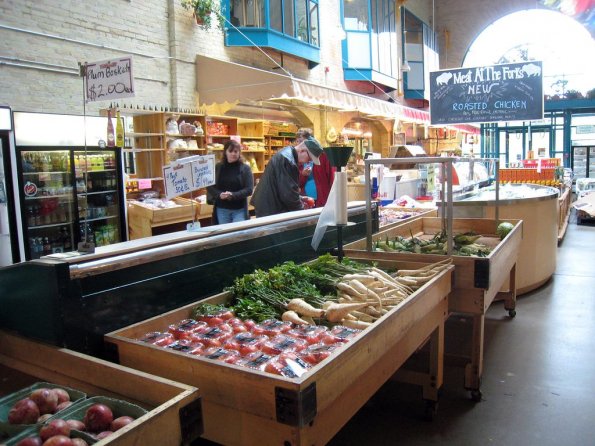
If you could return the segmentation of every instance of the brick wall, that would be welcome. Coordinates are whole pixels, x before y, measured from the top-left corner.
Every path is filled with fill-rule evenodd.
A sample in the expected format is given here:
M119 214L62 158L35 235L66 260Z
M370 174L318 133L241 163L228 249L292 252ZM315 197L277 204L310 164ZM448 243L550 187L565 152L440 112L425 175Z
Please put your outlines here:
M83 114L83 92L82 79L78 75L78 63L102 60L132 54L136 97L120 100L128 106L198 108L194 63L197 54L236 62L269 70L275 64L258 50L253 48L225 48L222 31L215 29L206 31L197 26L190 11L183 9L178 0L109 0L101 2L86 2L67 0L44 0L42 9L39 2L6 0L0 4L0 63L0 102L12 106L14 110ZM320 1L321 31L321 64L310 70L306 61L265 49L268 54L294 76L324 85L346 88L342 78L341 46L335 30L339 22L339 0ZM110 104L103 101L88 104L86 110L89 115L95 115Z

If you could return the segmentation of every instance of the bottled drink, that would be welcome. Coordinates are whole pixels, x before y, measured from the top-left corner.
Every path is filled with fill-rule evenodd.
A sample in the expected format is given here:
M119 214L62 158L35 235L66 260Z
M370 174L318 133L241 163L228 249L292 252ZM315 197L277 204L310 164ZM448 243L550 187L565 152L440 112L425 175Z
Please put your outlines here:
M108 115L107 120L108 118L107 127L107 146L110 147L114 147L115 145L115 134L113 125L112 120L111 109L108 109Z
M27 223L29 227L32 227L36 225L35 212L35 205L30 205L27 210Z
M115 143L116 147L122 148L124 145L124 133L122 121L119 110L117 110L116 115L116 138Z
M46 255L51 254L51 245L50 241L48 237L44 237L43 242L43 255Z
M72 250L72 243L69 231L67 227L62 227L61 230L61 237L64 250L64 252L68 252Z

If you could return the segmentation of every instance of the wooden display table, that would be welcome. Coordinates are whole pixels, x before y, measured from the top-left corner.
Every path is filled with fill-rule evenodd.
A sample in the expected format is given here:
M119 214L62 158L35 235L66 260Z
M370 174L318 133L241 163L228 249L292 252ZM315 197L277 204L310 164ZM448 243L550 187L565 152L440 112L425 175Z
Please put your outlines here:
M453 219L453 234L472 231L486 236L477 241L494 247L489 256L484 258L461 256L451 256L455 267L454 287L449 297L449 312L454 313L464 313L470 315L473 319L472 345L469 360L465 367L465 387L471 391L472 398L477 401L481 399L480 384L483 368L484 328L486 310L496 298L504 299L505 307L511 317L516 315L516 264L522 238L522 222L518 220L508 220L516 226L502 242L495 234L497 225L496 220L480 219ZM366 252L366 240L362 239L345 246L345 255L354 259L364 259L372 261L385 260L436 262L449 257L440 255L399 252ZM374 240L394 237L398 235L405 237L433 234L441 231L441 218L422 217L374 234Z
M80 390L90 396L105 396L124 400L142 406L149 411L126 428L114 433L100 443L104 445L118 446L147 445L152 444L177 446L190 443L202 434L201 402L196 388L144 373L69 350L50 346L11 334L0 330L0 368L2 379L1 388L3 393L12 393L37 382L48 382Z
M308 445L327 443L362 406L401 366L411 355L429 339L431 343L431 362L428 373L415 373L414 381L423 385L425 399L436 402L443 377L443 341L444 323L448 310L447 297L451 289L451 267L436 277L331 356L298 378L288 378L200 357L195 357L137 341L148 332L162 330L172 324L188 317L191 310L198 302L106 335L106 341L115 345L121 363L134 368L200 386L203 399L205 438L225 445L261 445L265 444ZM229 295L224 293L199 302L219 303L228 301ZM390 262L393 267L412 268L424 265L408 262Z

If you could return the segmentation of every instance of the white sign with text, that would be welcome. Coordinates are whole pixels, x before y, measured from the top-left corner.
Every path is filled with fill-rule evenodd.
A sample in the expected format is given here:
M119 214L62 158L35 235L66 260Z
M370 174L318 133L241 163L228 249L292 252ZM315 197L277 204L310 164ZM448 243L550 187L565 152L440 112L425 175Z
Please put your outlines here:
M120 58L91 63L84 63L85 93L85 102L92 102L102 100L111 100L119 98L131 97L135 95L133 78L132 59L131 55Z
M165 186L166 197L169 199L215 184L215 155L206 155L204 156L193 156L180 159L163 168L163 175Z

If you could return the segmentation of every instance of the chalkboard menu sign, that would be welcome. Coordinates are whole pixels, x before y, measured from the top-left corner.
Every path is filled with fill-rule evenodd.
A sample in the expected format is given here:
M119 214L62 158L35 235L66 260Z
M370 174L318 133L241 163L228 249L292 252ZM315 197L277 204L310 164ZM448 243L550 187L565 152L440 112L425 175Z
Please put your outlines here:
M430 73L430 106L431 124L435 125L446 124L475 123L543 119L543 89L542 62L531 61L480 67L445 70Z

